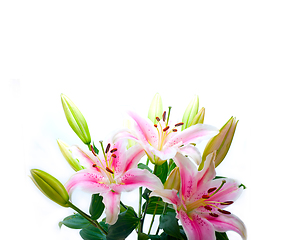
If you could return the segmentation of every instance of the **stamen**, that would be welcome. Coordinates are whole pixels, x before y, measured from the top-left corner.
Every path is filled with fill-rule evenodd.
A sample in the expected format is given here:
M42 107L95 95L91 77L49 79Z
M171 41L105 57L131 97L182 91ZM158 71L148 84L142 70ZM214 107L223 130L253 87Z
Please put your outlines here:
M90 146L91 148L91 150L94 156L98 156L97 155L92 145Z
M159 123L160 119L159 116L158 118L157 116L156 119Z
M225 210L219 209L217 210L220 212L226 214L231 214L231 212Z
M106 167L106 171L110 172L108 173L114 174L114 173L110 168Z
M101 145L102 150L105 160L106 158L106 154L104 150L103 143L103 141L99 141Z
M108 145L107 145L105 153L107 154L109 150L111 145L110 144L109 142Z
M173 132L177 132L177 129L172 129Z
M154 124L154 127L157 128L159 126L156 124Z
M208 214L214 217L218 217L218 214L214 213L210 213Z
M215 189L217 190L210 195L211 196L212 196L216 194L222 187L226 182L224 179L218 189Z
M211 197L208 195L203 195L202 197L203 199L207 199Z
M168 126L164 128L163 131L165 132L171 127Z
M212 207L211 207L207 205L205 206L204 207L204 208L210 211L212 210Z
M92 167L96 167L97 165L98 164L93 164Z
M175 127L181 126L185 123L181 122L176 124L175 123Z
M166 119L166 112L165 110L162 116L164 123Z
M209 191L206 192L210 193L216 190L218 188L214 187L207 190Z
M112 154L111 157L115 158L118 157L114 154Z
M117 148L113 148L110 152L112 153L117 151Z
M224 201L226 202L222 202L219 204L224 205L229 205L233 204L233 201Z

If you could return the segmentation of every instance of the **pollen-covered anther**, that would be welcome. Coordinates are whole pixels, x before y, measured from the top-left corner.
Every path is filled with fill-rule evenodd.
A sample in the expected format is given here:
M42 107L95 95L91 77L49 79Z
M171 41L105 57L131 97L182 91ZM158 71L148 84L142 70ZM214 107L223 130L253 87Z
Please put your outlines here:
M202 196L203 199L209 199L210 197L210 196L205 194L205 195Z
M218 188L214 187L207 190L209 191L206 192L210 193L216 190Z
M166 112L165 110L162 116L164 123L166 119Z
M114 158L118 157L114 154L110 155Z
M168 126L164 128L163 131L165 132L171 127Z
M91 150L94 156L98 156L97 155L92 145L91 146Z
M172 129L173 132L177 132L179 130L175 129Z
M207 205L203 207L206 208L204 209L211 211L212 209L213 208L208 205Z
M98 165L94 164L93 163L92 167L96 167Z
M184 123L182 122L175 124L175 128L176 127L184 125Z
M215 213L209 213L210 216L214 217L218 217L219 215Z
M106 167L106 171L112 174L114 174L114 173L110 168Z
M154 124L154 127L157 128L159 126L156 124Z
M233 204L233 201L226 201L219 204L223 205L229 205Z
M224 214L231 214L231 212L221 209L218 209L218 211Z
M113 153L117 151L117 148L113 148L110 152L111 153Z
M158 118L157 116L156 119L159 123L160 119L159 116Z
M107 154L110 149L111 144L109 142L106 148L105 153Z

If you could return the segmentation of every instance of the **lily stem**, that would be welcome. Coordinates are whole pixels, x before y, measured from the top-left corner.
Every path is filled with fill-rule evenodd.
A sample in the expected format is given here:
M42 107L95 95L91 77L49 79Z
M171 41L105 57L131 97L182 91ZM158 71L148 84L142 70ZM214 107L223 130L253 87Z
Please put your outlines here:
M150 234L152 226L153 226L154 221L157 209L158 205L157 203L152 217L152 218L148 233L148 236Z
M69 207L70 207L81 215L86 219L94 226L100 230L100 231L106 235L108 234L106 230L102 227L100 225L96 220L91 219L91 217L87 214L78 208L70 202L69 203Z
M163 211L161 216L164 215L167 209L167 204L165 201ZM160 229L159 224L156 232L156 235L158 235Z

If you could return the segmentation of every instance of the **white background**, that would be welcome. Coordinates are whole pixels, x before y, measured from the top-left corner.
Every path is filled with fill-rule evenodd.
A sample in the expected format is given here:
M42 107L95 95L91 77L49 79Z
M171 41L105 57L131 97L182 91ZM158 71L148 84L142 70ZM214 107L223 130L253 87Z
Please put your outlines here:
M83 113L88 123L93 140L97 141L105 138L114 128L122 126L126 110L133 109L145 117L152 98L157 91L161 94L165 108L172 105L172 118L179 120L191 98L196 94L200 96L200 107L206 107L205 122L219 128L232 116L236 116L239 121L233 144L224 162L217 169L218 174L238 179L247 186L241 198L229 209L244 221L248 229L249 239L296 239L299 223L293 219L301 215L298 200L299 193L300 139L300 69L301 43L300 24L300 1L214 1L208 2L176 1L1 1L0 7L1 147L1 225L2 233L10 239L81 239L76 231L63 227L59 229L57 223L66 216L72 214L72 210L63 208L50 201L39 192L28 177L30 168L39 168L52 174L63 183L67 181L73 172L60 153L56 141L57 137L70 144L82 144L68 125L61 106L60 93L66 93ZM77 190L73 201L87 211L89 196ZM122 196L123 203L137 206L136 192ZM238 235L232 232L229 239L240 239Z

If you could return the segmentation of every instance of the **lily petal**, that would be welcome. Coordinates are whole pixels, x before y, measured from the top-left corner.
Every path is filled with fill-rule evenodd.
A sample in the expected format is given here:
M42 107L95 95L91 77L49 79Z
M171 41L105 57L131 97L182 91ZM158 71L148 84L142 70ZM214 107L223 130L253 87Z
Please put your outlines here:
M99 162L98 158L93 155L89 153L87 153L82 150L77 146L74 145L69 148L71 150L73 158L75 158L79 160L82 164L87 166L87 168L93 169L93 164L101 165L100 164L100 160Z
M138 163L145 154L145 152L141 145L137 144L138 145L135 145L128 150L127 153L126 159L127 159L124 169L124 172L129 170L130 169L137 167L137 165Z
M93 194L97 193L101 193L101 194L110 190L110 189L106 182L106 179L100 172L86 169L79 171L75 173L65 185L65 187L70 196L75 187L80 187L84 190L88 192Z
M217 128L210 125L204 124L197 124L188 128L183 131L178 133L166 143L166 147L170 147L179 143L185 144L192 143L198 143L202 141L202 140L209 139L214 136L219 132Z
M149 197L156 196L160 197L164 200L163 201L174 205L175 209L177 209L177 206L180 205L180 200L177 194L178 192L177 190L173 189L154 189L156 190L152 191Z
M206 157L206 160L204 166L202 170L198 172L197 178L198 180L197 186L199 186L204 184L207 182L212 180L216 175L215 167L215 163L216 151L215 151L211 153Z
M106 222L107 223L111 225L115 224L118 218L118 214L120 213L120 198L121 194L116 192L114 192L110 191L103 195L103 202L105 206Z
M179 147L179 152L183 155L188 155L198 166L201 163L202 159L201 153L200 152L197 148L190 144L188 145L186 145L180 148Z
M158 189L163 189L164 187L160 179L156 176L145 169L144 170L136 168L128 170L123 176L121 176L118 180L118 184L113 185L111 186L114 191L118 192L127 191L131 191L138 187L144 186L145 187L151 190Z
M197 214L192 213L188 216L186 212L181 209L178 213L178 218L180 219L188 239L189 240L216 240L216 239L213 226L207 219L201 217Z
M206 217L206 218L213 226L215 230L216 231L221 232L225 232L231 230L237 232L241 236L243 240L246 240L247 238L247 231L245 226L243 222L236 216L232 214L230 215L220 215L217 217L213 217L208 214Z

